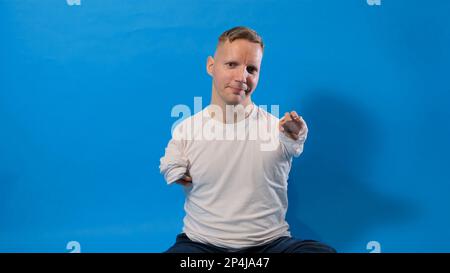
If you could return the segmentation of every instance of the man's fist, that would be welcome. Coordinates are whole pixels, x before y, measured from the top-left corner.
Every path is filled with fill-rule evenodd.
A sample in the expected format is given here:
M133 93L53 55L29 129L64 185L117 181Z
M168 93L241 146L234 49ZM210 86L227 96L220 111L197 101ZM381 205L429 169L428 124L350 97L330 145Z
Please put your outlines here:
M295 111L289 112L291 113L286 112L284 116L280 121L279 126L280 131L284 133L287 136L294 140L298 140L301 134L302 134L306 133L308 129L304 120Z

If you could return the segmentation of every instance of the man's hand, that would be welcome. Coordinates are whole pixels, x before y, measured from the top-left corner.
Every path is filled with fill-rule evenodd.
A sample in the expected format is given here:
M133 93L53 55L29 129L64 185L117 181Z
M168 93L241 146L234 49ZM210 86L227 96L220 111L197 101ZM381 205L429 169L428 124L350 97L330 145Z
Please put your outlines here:
M189 174L185 174L184 176L177 181L175 183L185 186L193 185L192 184L192 178Z
M280 131L284 133L287 136L294 140L298 140L301 133L305 133L308 129L304 120L295 111L289 112L291 113L286 112L284 116L280 121L279 126Z

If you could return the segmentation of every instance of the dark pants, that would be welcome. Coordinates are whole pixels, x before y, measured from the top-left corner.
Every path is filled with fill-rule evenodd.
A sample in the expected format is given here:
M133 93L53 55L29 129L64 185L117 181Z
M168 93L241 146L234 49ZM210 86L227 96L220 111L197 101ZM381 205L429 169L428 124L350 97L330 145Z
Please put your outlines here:
M281 237L273 241L263 245L245 248L237 251L202 243L192 241L187 237L185 233L182 233L177 236L175 244L168 249L165 253L238 253L334 253L337 251L331 247L317 241L309 240L300 240L290 237Z

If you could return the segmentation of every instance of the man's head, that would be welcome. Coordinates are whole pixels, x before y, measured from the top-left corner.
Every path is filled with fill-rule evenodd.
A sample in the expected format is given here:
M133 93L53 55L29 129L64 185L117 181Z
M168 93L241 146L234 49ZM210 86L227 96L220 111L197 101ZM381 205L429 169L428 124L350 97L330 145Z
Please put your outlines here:
M262 39L254 30L244 27L236 27L224 32L220 37L214 57L209 56L207 62L207 73L213 77L212 103L222 105L236 105L241 104L245 106L251 103L251 95L256 88L258 83L260 70L264 47Z

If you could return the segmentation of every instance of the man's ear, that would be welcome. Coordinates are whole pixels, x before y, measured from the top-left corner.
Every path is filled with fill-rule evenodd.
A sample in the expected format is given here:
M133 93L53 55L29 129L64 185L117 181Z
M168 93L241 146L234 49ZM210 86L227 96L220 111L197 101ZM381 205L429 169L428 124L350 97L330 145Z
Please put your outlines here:
M210 76L214 76L212 75L214 63L214 58L212 56L208 56L207 61L206 68L207 72Z

